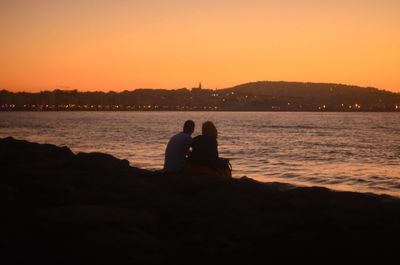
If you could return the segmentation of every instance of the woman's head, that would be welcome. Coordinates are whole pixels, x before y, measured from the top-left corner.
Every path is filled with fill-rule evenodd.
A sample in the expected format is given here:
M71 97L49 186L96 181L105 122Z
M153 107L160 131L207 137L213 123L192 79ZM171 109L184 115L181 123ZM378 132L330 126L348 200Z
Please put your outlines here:
M217 138L218 134L217 130L214 124L210 121L206 121L202 126L202 135L205 135L213 138Z

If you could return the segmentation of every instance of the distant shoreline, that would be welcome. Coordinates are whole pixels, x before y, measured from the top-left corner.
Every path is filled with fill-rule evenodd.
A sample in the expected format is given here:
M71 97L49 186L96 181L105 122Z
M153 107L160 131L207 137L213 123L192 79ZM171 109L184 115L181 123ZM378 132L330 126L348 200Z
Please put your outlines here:
M242 84L234 87L221 89L208 89L201 86L190 89L184 88L172 90L158 89L137 89L130 91L126 90L121 92L83 92L76 90L61 90L45 91L34 93L18 92L14 93L6 90L0 90L0 110L44 110L48 111L59 110L99 110L156 111L258 111L292 111L299 112L308 111L317 112L322 111L347 112L366 111L391 112L400 111L400 93L394 93L370 87L362 87L338 84L321 83L279 82L261 81Z
M380 111L376 110L348 110L344 111L336 110L338 111L330 110L324 111L302 110L261 110L253 109L245 110L241 109L237 110L233 109L221 110L75 110L69 109L71 110L0 110L0 113L24 112L141 112L145 113L150 112L269 112L274 113L272 112L280 113L284 112L297 113L400 113L400 111L390 110L384 110Z

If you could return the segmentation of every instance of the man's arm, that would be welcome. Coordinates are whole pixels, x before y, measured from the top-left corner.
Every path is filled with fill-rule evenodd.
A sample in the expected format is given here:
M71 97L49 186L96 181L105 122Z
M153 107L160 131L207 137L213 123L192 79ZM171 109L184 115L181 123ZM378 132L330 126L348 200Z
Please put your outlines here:
M191 138L187 141L186 148L186 156L189 156L190 155L192 150L191 151L192 145L191 146L192 142L192 138Z

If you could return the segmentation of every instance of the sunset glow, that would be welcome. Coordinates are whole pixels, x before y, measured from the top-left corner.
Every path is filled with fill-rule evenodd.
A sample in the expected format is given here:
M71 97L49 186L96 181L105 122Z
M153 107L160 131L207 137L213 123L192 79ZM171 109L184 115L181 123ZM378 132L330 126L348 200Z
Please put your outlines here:
M196 86L200 80L206 88L223 88L247 82L261 80L275 80L341 83L375 87L400 92L400 1L394 0L336 1L290 0L277 1L241 0L188 0L108 1L73 0L69 1L57 0L1 0L0 6L0 89L15 91L32 91L51 90L57 88L87 90L118 91L140 88L164 88L169 89Z

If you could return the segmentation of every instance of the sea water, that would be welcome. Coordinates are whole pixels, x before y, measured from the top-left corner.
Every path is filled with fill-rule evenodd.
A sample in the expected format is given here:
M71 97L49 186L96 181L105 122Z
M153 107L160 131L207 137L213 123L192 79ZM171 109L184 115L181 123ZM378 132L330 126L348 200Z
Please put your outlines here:
M129 160L132 166L150 169L162 169L165 147L170 137L180 131L185 120L192 119L196 124L194 136L201 134L201 124L208 120L213 121L218 129L219 156L229 158L234 169L233 173L234 177L247 176L261 181L270 182L275 181L307 186L324 186L332 189L391 194L400 197L400 113L353 113L295 112L0 112L0 138L10 136L19 139L70 147L74 152L102 152L111 154L119 158Z

